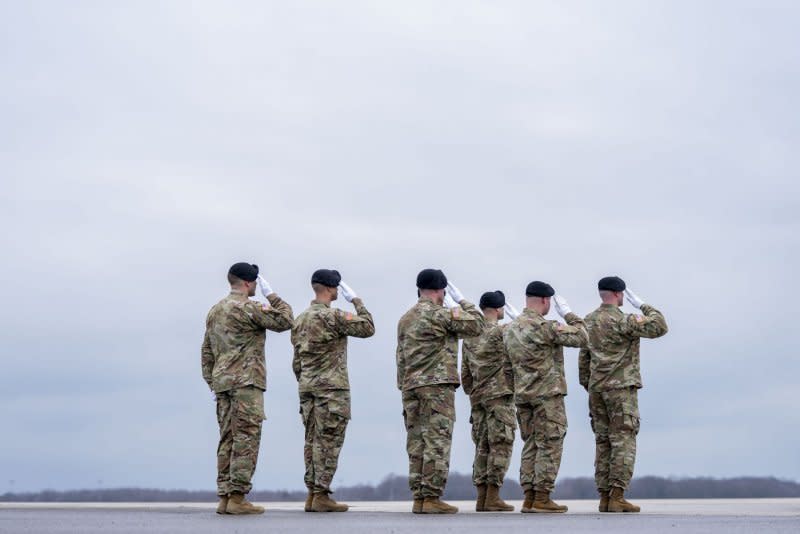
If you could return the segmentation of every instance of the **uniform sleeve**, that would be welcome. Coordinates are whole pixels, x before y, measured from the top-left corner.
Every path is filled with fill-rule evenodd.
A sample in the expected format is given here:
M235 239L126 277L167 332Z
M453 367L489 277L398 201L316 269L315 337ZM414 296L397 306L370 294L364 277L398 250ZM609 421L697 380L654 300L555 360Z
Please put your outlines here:
M460 305L450 309L442 309L439 315L443 322L446 330L460 338L477 336L481 334L485 321L483 316L477 308L472 304L466 301L462 301Z
M293 325L293 314L291 306L275 294L271 294L268 299L272 307L268 307L255 301L249 301L247 305L248 315L254 325L260 328L276 332L282 332L290 329Z
M405 358L403 351L403 344L402 335L398 324L398 330L396 355L397 377L397 388L402 391L405 378L405 371L406 367Z
M574 313L569 313L565 318L568 324L564 325L559 323L553 323L553 340L555 344L570 347L585 348L588 344L588 335L586 331L584 321Z
M201 351L201 364L203 380L212 388L212 375L215 361L215 357L211 347L209 331L207 326Z
M353 303L356 307L357 315L340 310L336 310L336 327L339 334L360 338L367 338L372 336L375 332L373 317L360 299L356 300L354 299Z
M473 378L469 364L469 360L467 354L470 350L465 344L462 348L461 377L461 382L464 392L468 395L472 394L473 386Z
M513 367L511 359L509 354L505 348L505 344L502 347L504 359L503 362L503 371L507 381L512 391L513 391L515 387L515 383L513 371Z
M298 351L296 347L297 335L297 331L293 326L291 333L291 342L293 349L292 370L298 382L299 382L301 374L301 359L299 355Z
M667 334L668 328L665 319L661 313L650 305L644 304L641 308L643 315L630 315L626 316L623 324L623 333L631 338L657 338Z
M590 376L591 351L587 348L581 348L579 355L578 363L579 371L579 382L581 386L588 391Z

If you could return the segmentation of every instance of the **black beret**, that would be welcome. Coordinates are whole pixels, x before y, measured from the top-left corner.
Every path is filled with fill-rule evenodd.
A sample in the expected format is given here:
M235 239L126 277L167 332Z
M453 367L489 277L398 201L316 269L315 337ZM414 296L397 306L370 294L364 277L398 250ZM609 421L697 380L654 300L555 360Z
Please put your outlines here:
M598 285L598 290L604 290L617 292L621 292L626 289L626 285L624 281L620 278L616 276L608 276L610 277L605 277L599 280Z
M252 282L256 280L259 273L259 269L257 265L243 262L239 262L231 266L229 270L229 274L235 276L240 279L245 281Z
M323 269L319 269L313 273L311 280L311 284L320 284L329 287L337 287L341 281L341 276L339 272L335 270Z
M502 308L505 304L505 297L503 292L499 290L493 291L484 293L480 298L479 305L480 308Z
M435 269L423 269L417 276L416 284L419 289L437 290L446 288L448 283L446 276L441 270Z
M526 296L547 297L552 297L555 293L554 289L548 284L544 282L538 281L533 281L527 285L526 290Z

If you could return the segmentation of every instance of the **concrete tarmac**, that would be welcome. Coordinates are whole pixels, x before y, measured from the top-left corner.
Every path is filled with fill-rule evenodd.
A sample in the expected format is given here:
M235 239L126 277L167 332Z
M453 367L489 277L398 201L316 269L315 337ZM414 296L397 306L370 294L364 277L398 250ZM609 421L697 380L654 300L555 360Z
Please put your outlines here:
M432 532L484 533L488 530L502 529L503 533L526 532L630 532L645 533L679 529L683 532L722 532L732 534L764 531L797 534L800 530L800 499L744 499L740 500L637 500L643 511L639 514L601 514L596 511L597 501L559 501L571 508L567 514L475 513L473 502L453 502L462 510L459 514L444 516L415 515L410 513L410 502L352 502L350 512L328 514L306 513L302 511L303 503L258 503L268 507L265 515L237 517L216 515L212 503L0 503L0 532L27 534L98 533L123 534L144 532L160 534L175 533L200 534L222 532L250 533L315 531L336 534L379 532L413 533ZM521 501L511 501L519 511Z

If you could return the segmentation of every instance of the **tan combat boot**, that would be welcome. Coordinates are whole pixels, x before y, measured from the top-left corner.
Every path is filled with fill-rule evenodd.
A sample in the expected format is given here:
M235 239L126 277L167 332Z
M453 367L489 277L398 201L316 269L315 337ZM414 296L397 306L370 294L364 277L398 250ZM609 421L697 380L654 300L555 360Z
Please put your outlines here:
M437 497L426 497L423 502L422 513L425 514L454 514L458 512L458 508L442 501Z
M640 512L640 507L633 504L624 499L624 491L622 488L614 487L610 489L607 511L619 513L622 512L636 513Z
M546 491L535 491L533 506L533 512L540 513L563 513L567 512L568 508L567 506L559 505L550 499L550 494Z
M530 489L524 491L525 498L521 510L522 513L534 513L533 506L535 494L534 490Z
M227 513L226 511L229 499L227 495L225 496L220 496L220 500L218 505L216 509L216 513L222 515Z
M317 492L319 493L314 493L311 508L313 512L348 512L349 506L345 504L341 504L330 498L327 492Z
M245 499L244 494L235 492L230 494L227 505L226 512L228 514L236 515L257 514L261 514L265 511L264 507L254 505Z
M476 508L476 512L482 512L486 511L485 503L486 499L487 491L487 484L481 484L476 486L477 492Z
M499 493L500 486L495 485L488 485L486 494L484 511L498 512L513 511L514 507L508 504L500 498Z
M314 494L313 493L309 488L308 493L305 502L304 507L304 511L307 512L313 512L314 510L312 509L313 499Z
M609 494L608 490L598 490L600 497L599 507L598 508L599 512L608 512L609 498Z
M423 505L424 499L422 498L416 498L413 500L412 513L418 514L422 514L423 512Z

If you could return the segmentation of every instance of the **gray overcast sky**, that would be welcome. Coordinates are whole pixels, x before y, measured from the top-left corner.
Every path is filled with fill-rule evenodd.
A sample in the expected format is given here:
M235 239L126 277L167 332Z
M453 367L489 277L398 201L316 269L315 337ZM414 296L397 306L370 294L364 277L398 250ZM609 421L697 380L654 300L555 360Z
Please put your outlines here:
M644 299L664 311L670 326L668 337L643 343L642 425L637 475L771 475L800 480L799 361L792 340L797 301L800 48L796 2L233 2L0 2L0 225L0 297L4 439L0 445L0 491L37 489L125 485L214 489L216 433L213 404L200 374L199 351L207 309L226 293L225 269L240 259L256 262L297 314L310 302L309 274L318 267L338 268L376 316L376 336L349 344L353 413L335 484L372 482L407 469L399 394L394 385L395 322L414 301L414 276L422 267L441 267L472 301L486 290L503 289L520 308L524 287L532 278L550 281L581 315L597 306L596 279L619 273ZM302 435L288 333L268 336L267 416L255 488L303 488ZM584 392L577 384L577 350L568 349L568 433L561 476L591 476L594 452ZM460 391L451 469L469 473L472 455L467 400ZM519 439L509 476L518 477Z

